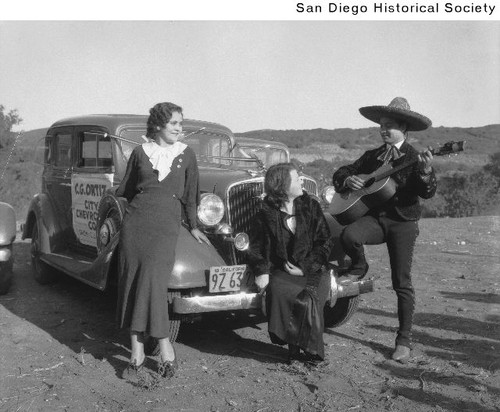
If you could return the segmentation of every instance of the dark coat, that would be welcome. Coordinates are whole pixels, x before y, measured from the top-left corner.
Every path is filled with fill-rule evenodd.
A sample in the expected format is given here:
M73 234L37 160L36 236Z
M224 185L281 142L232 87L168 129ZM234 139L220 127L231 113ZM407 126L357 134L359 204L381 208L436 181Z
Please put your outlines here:
M297 345L305 351L324 359L323 331L324 327L323 308L329 293L330 281L328 275L321 269L327 264L332 246L332 237L319 203L304 192L303 195L294 200L296 224L295 234L293 238L293 247L287 247L288 231L284 226L282 212L265 199L262 210L255 216L250 233L250 247L248 255L248 262L254 275L271 274L266 299L268 310L268 326L272 342L280 344L287 343ZM302 269L305 277L288 275L283 268L287 260Z
M294 200L296 227L292 256L288 256L287 249L283 237L282 226L280 220L280 211L265 200L262 209L255 217L250 234L250 246L248 254L248 262L255 276L263 274L271 274L274 268L282 270L286 261L291 261L296 265L301 268L305 275L311 278L311 282L315 283L314 275L320 273L323 266L327 264L332 246L332 239L328 225L318 202L305 193Z
M396 215L403 220L408 221L418 220L420 218L422 209L420 204L419 197L425 199L431 198L436 193L437 183L433 169L430 175L424 175L420 173L417 162L416 163L390 176L397 184L396 193L381 209L387 212L395 212ZM337 192L341 193L348 190L344 185L345 179L352 175L365 174L369 174L382 166L382 162L376 158L385 150L385 144L375 149L367 151L357 160L353 163L339 168L333 175L333 183ZM418 151L405 141L401 146L400 151L406 154L392 163L394 167L416 160L418 156Z

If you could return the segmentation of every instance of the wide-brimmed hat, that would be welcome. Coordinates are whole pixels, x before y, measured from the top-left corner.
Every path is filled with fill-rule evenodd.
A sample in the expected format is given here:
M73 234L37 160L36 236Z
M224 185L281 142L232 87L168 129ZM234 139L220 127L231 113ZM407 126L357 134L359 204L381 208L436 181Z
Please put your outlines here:
M402 97L397 97L392 100L388 106L368 106L362 107L358 110L364 117L374 122L380 123L380 117L389 117L406 122L408 126L408 131L419 131L424 130L431 126L432 124L431 120L425 116L411 110L408 101Z

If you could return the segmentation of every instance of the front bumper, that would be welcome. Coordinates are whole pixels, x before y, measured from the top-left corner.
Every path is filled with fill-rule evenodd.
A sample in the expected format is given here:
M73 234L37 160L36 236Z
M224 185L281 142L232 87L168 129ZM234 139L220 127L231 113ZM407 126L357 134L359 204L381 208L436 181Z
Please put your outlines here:
M242 292L242 293L226 295L201 296L189 297L175 297L173 301L173 312L180 314L192 314L208 312L240 310L247 309L259 308L261 304L261 296L257 293L248 293Z
M250 293L242 292L236 294L188 297L175 297L173 300L173 312L179 314L193 314L209 312L257 309L261 307L261 295L258 293ZM329 302L330 306L334 306L338 298L355 296L374 291L374 279L368 279L355 282L344 282L338 283L333 276Z

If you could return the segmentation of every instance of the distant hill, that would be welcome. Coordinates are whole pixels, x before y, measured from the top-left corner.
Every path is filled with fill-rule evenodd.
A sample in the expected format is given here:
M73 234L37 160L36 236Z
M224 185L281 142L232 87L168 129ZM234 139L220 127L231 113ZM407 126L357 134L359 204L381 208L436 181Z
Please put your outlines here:
M295 130L257 130L234 134L238 136L251 137L282 142L286 144L292 149L298 149L321 143L338 145L341 149L360 149L365 150L369 147L374 147L381 144L378 127L357 129L344 128L331 130L327 129ZM451 140L465 140L468 153L488 155L500 151L500 123L481 127L462 128L454 127L433 127L423 132L410 132L410 141L418 148L423 148L429 146L436 146Z

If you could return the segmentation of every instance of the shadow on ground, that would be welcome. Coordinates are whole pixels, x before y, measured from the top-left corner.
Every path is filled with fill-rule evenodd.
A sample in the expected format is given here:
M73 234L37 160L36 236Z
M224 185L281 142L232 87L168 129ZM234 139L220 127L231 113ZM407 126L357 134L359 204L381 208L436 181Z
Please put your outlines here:
M99 360L106 359L118 373L126 366L129 356L129 336L127 331L118 328L115 320L116 314L116 291L99 291L68 276L61 274L55 283L48 285L40 285L33 278L30 265L22 263L15 266L15 280L8 297L2 299L3 306L14 314L46 332L59 342L68 347L76 354L87 353ZM242 314L222 313L203 315L201 322L182 325L178 341L201 352L243 358L254 358L266 364L285 361L287 352L284 348L256 339L244 339L234 331L240 328L250 327L260 331L258 324L265 321L260 313L246 313ZM29 243L19 241L15 246L16 262L21 262L21 257L29 256Z

